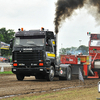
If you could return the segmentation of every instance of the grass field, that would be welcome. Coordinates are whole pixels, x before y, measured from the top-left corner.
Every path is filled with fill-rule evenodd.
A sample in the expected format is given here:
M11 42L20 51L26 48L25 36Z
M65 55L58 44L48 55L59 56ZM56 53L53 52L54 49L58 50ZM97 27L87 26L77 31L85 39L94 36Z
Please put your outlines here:
M5 72L0 72L0 74L14 74L10 71L3 71Z
M98 88L96 87L88 87L86 88L79 88L69 89L62 91L61 90L56 92L43 93L35 94L29 94L16 97L8 98L2 100L100 100L99 97L100 99L100 93L98 93Z

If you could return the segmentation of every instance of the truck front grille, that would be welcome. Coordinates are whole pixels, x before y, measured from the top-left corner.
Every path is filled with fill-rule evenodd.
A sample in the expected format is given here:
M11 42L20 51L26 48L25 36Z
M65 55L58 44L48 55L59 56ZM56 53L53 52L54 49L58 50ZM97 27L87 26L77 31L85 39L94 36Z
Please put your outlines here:
M39 60L43 60L43 54L42 50L40 51L34 50L36 51L28 52L15 52L14 55L14 60L17 60L17 62L23 62L27 63L32 62L38 62Z

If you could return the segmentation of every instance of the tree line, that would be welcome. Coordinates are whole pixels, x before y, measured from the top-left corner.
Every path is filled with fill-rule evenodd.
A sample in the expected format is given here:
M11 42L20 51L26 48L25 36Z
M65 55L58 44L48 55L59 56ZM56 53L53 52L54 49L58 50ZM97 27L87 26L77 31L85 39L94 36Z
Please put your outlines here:
M88 55L89 48L87 46L83 45L82 45L78 47L63 48L59 49L59 55L68 54L72 54L77 55L78 53L82 53L84 55Z
M7 30L6 28L1 28L0 31L0 43L1 41L6 43L9 44L10 44L10 40L13 38L15 33L14 30L10 29ZM11 49L7 50L3 49L1 49L1 56L7 56L11 55Z

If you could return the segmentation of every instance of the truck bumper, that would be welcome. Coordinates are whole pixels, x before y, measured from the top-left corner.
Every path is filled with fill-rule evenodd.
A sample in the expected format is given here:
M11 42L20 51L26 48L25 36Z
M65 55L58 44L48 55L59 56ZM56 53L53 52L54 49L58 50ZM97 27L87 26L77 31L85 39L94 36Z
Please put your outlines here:
M49 70L46 69L46 67L42 67L41 69L41 67L35 68L17 68L13 67L12 70L13 73L16 74L21 74L25 76L34 76L38 74L44 74L44 75L50 72L49 71Z

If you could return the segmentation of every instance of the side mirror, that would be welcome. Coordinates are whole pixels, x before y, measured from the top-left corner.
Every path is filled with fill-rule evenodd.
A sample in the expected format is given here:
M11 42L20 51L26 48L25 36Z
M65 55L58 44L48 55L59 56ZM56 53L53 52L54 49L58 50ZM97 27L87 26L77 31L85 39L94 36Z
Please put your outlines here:
M51 46L52 45L51 40L48 40L48 45Z
M14 47L13 46L13 39L11 39L10 42L10 48Z

